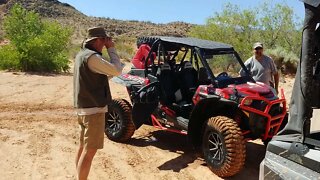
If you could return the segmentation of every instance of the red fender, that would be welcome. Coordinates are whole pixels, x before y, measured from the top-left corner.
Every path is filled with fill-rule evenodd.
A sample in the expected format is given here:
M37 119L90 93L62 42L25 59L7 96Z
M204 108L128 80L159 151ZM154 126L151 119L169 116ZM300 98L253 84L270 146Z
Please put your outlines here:
M142 69L146 68L145 67L145 61L151 49L147 44L142 44L144 45L141 45L133 58L132 61L131 61L135 68ZM152 53L152 55L154 58L154 59L156 58L156 54L154 53ZM151 63L150 58L148 64L149 66Z

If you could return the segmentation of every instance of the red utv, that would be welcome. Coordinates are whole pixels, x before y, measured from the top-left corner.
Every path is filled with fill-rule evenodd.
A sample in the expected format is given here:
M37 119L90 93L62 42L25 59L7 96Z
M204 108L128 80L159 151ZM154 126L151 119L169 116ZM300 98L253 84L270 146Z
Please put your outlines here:
M163 130L186 135L194 147L202 149L204 158L211 170L219 176L224 177L232 176L238 173L244 165L246 154L246 141L260 138L266 143L284 126L286 113L286 102L282 91L280 99L276 94L275 90L267 85L254 81L237 53L232 46L216 42L191 38L165 37L145 37L138 39L138 52L144 52L135 56L134 61L142 61L144 65L139 64L139 68L132 68L130 72L113 79L114 81L125 85L130 96L131 102L124 100L114 100L106 117L106 123L105 132L109 139L118 142L124 142L130 139L136 129L140 128L142 124L150 125ZM238 72L241 67L248 73L243 77L238 77Z

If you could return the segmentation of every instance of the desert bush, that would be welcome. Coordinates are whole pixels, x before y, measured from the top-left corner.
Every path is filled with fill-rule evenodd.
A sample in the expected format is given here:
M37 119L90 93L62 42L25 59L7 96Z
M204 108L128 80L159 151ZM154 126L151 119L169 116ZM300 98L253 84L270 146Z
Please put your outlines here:
M0 40L1 42L4 38L4 36L0 28ZM0 25L1 25L1 24L0 23Z
M297 64L299 60L299 57L294 53L285 49L285 48L278 46L276 48L272 49L268 49L265 53L271 57L274 61L277 66L278 69L284 74L292 74L296 73L297 68Z
M221 73L222 72L227 72L232 76L238 76L238 73L241 68L241 67L234 55L216 55L212 57L214 58L213 59L209 59L208 62L209 66L213 71L214 74L217 75Z
M16 48L9 44L9 45L0 46L0 69L4 69L11 70L19 69L19 63L20 55L16 49Z
M69 68L68 52L67 51L72 29L62 27L61 25L56 22L50 21L42 21L38 13L26 10L17 4L12 7L9 14L4 21L4 29L7 37L11 42L10 46L0 49L0 54L4 55L8 52L2 52L9 48L14 55L8 56L0 56L0 67L3 69L12 69L26 71L51 72L58 72L67 71ZM10 68L10 62L15 62L18 61L18 63L14 63Z
M70 44L69 47L69 58L71 59L75 59L76 55L77 55L81 48L81 43L79 44Z
M130 61L133 57L135 53L136 38L133 38L125 36L125 37L120 36L115 39L116 43L116 47L118 54L120 58L125 60Z

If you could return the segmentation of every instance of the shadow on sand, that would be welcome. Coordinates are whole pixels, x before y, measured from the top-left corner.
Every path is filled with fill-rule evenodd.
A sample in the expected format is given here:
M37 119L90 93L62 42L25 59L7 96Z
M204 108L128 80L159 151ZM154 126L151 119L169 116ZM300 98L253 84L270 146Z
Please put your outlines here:
M168 132L161 131L155 131L146 136L135 137L130 140L129 144L133 146L143 147L150 146L154 146L161 149L166 150L180 154L177 158L172 159L166 162L159 166L159 170L171 170L175 172L179 172L190 164L199 158L203 163L200 165L207 166L201 155L201 151L197 151L189 144L186 136ZM265 149L264 145L257 144L252 142L247 142L247 156L244 168L240 173L233 177L229 178L230 180L245 179L249 180L258 179L259 173L259 167L260 163L263 159L265 154Z

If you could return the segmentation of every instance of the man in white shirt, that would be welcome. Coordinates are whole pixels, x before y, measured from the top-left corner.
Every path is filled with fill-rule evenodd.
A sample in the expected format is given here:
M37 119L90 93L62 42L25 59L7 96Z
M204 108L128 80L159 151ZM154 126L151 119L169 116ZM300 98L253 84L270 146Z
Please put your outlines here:
M273 60L269 57L263 54L263 44L259 42L258 42L253 45L253 47L254 55L251 57L244 63L246 67L249 71L253 77L254 81L262 82L273 87L278 93L279 75L276 66ZM239 72L241 76L245 76L246 75L244 70L242 68Z
M80 128L80 144L76 158L77 176L79 180L86 180L88 176L93 158L98 149L102 149L104 141L105 114L108 110L108 106L112 101L108 79L108 76L116 76L121 74L122 70L122 65L118 56L111 37L106 34L104 28L98 27L95 27L88 29L88 35L81 50L76 56L74 68L74 106L76 109L78 117L78 121ZM106 61L102 56L102 51L105 46L110 57L110 62Z

